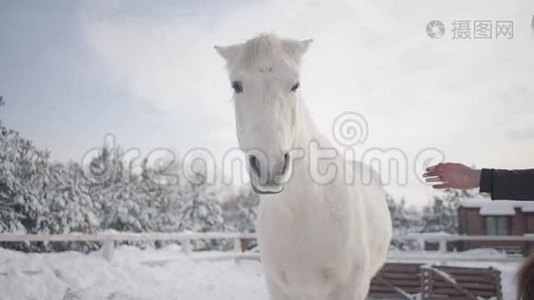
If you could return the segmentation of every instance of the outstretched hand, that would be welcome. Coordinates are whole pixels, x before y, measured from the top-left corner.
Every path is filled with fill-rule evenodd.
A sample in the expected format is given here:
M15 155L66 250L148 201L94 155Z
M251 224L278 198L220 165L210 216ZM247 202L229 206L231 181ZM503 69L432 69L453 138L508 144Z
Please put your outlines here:
M447 188L460 189L470 189L479 187L480 183L481 170L473 169L463 164L457 163L441 163L427 168L423 176L426 182L435 183L432 188L441 189Z

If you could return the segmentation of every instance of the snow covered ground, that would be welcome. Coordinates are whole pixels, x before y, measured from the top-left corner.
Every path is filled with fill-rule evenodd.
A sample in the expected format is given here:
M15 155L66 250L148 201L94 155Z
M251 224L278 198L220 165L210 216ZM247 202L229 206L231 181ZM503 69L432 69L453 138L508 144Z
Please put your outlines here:
M134 247L122 246L116 249L113 263L108 263L98 251L87 255L76 252L71 252L44 254L28 254L0 248L0 300L79 300L83 299L130 300L165 300L169 299L192 300L267 300L267 293L259 261L243 260L236 264L233 260L219 261L204 261L196 262L183 254L177 246L170 246L161 250L141 250ZM518 263L460 262L453 265L481 267L494 266L502 271L504 299L514 299L513 277Z
M167 248L163 250L140 250L136 248L123 246L116 249L114 261L110 263L103 259L102 254L97 252L86 255L75 252L44 254L26 254L8 250L0 249L0 299L5 300L72 300L77 299L141 300L164 300L168 299L191 300L240 300L249 299L260 300L267 299L267 293L259 261L240 261L237 265L234 261L209 262L195 262L181 253L177 248ZM150 266L136 262L142 261L163 260L171 257L177 259L161 265Z

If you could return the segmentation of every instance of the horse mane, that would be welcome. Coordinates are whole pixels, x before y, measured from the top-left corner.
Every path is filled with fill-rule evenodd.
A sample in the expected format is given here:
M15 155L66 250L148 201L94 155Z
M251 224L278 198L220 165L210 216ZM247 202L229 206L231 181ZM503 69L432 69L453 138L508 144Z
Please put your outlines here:
M523 262L516 275L517 283L517 299L522 300L527 300L534 299L534 252Z
M300 62L300 57L295 57L292 52L287 50L286 43L292 41L278 38L275 34L263 34L248 40L242 44L236 57L227 65L231 69L235 69L248 70L276 66L283 66L290 70L297 70Z

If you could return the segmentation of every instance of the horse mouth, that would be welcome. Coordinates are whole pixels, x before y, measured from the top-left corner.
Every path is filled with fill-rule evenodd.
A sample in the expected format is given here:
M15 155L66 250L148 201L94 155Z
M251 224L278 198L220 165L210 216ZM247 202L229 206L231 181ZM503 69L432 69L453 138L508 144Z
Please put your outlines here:
M254 192L261 195L276 194L277 194L283 191L285 187L284 185L280 186L278 190L268 189L270 190L262 190L257 187L257 186L252 183L251 184L252 188Z

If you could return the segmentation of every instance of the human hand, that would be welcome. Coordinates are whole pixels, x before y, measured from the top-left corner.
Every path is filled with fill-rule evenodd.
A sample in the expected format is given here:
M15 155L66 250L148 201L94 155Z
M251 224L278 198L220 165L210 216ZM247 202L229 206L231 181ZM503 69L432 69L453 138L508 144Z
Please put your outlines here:
M481 170L473 169L463 164L457 163L441 163L427 168L423 176L426 182L438 183L431 187L438 189L450 188L457 189L470 189L479 187L480 182Z

